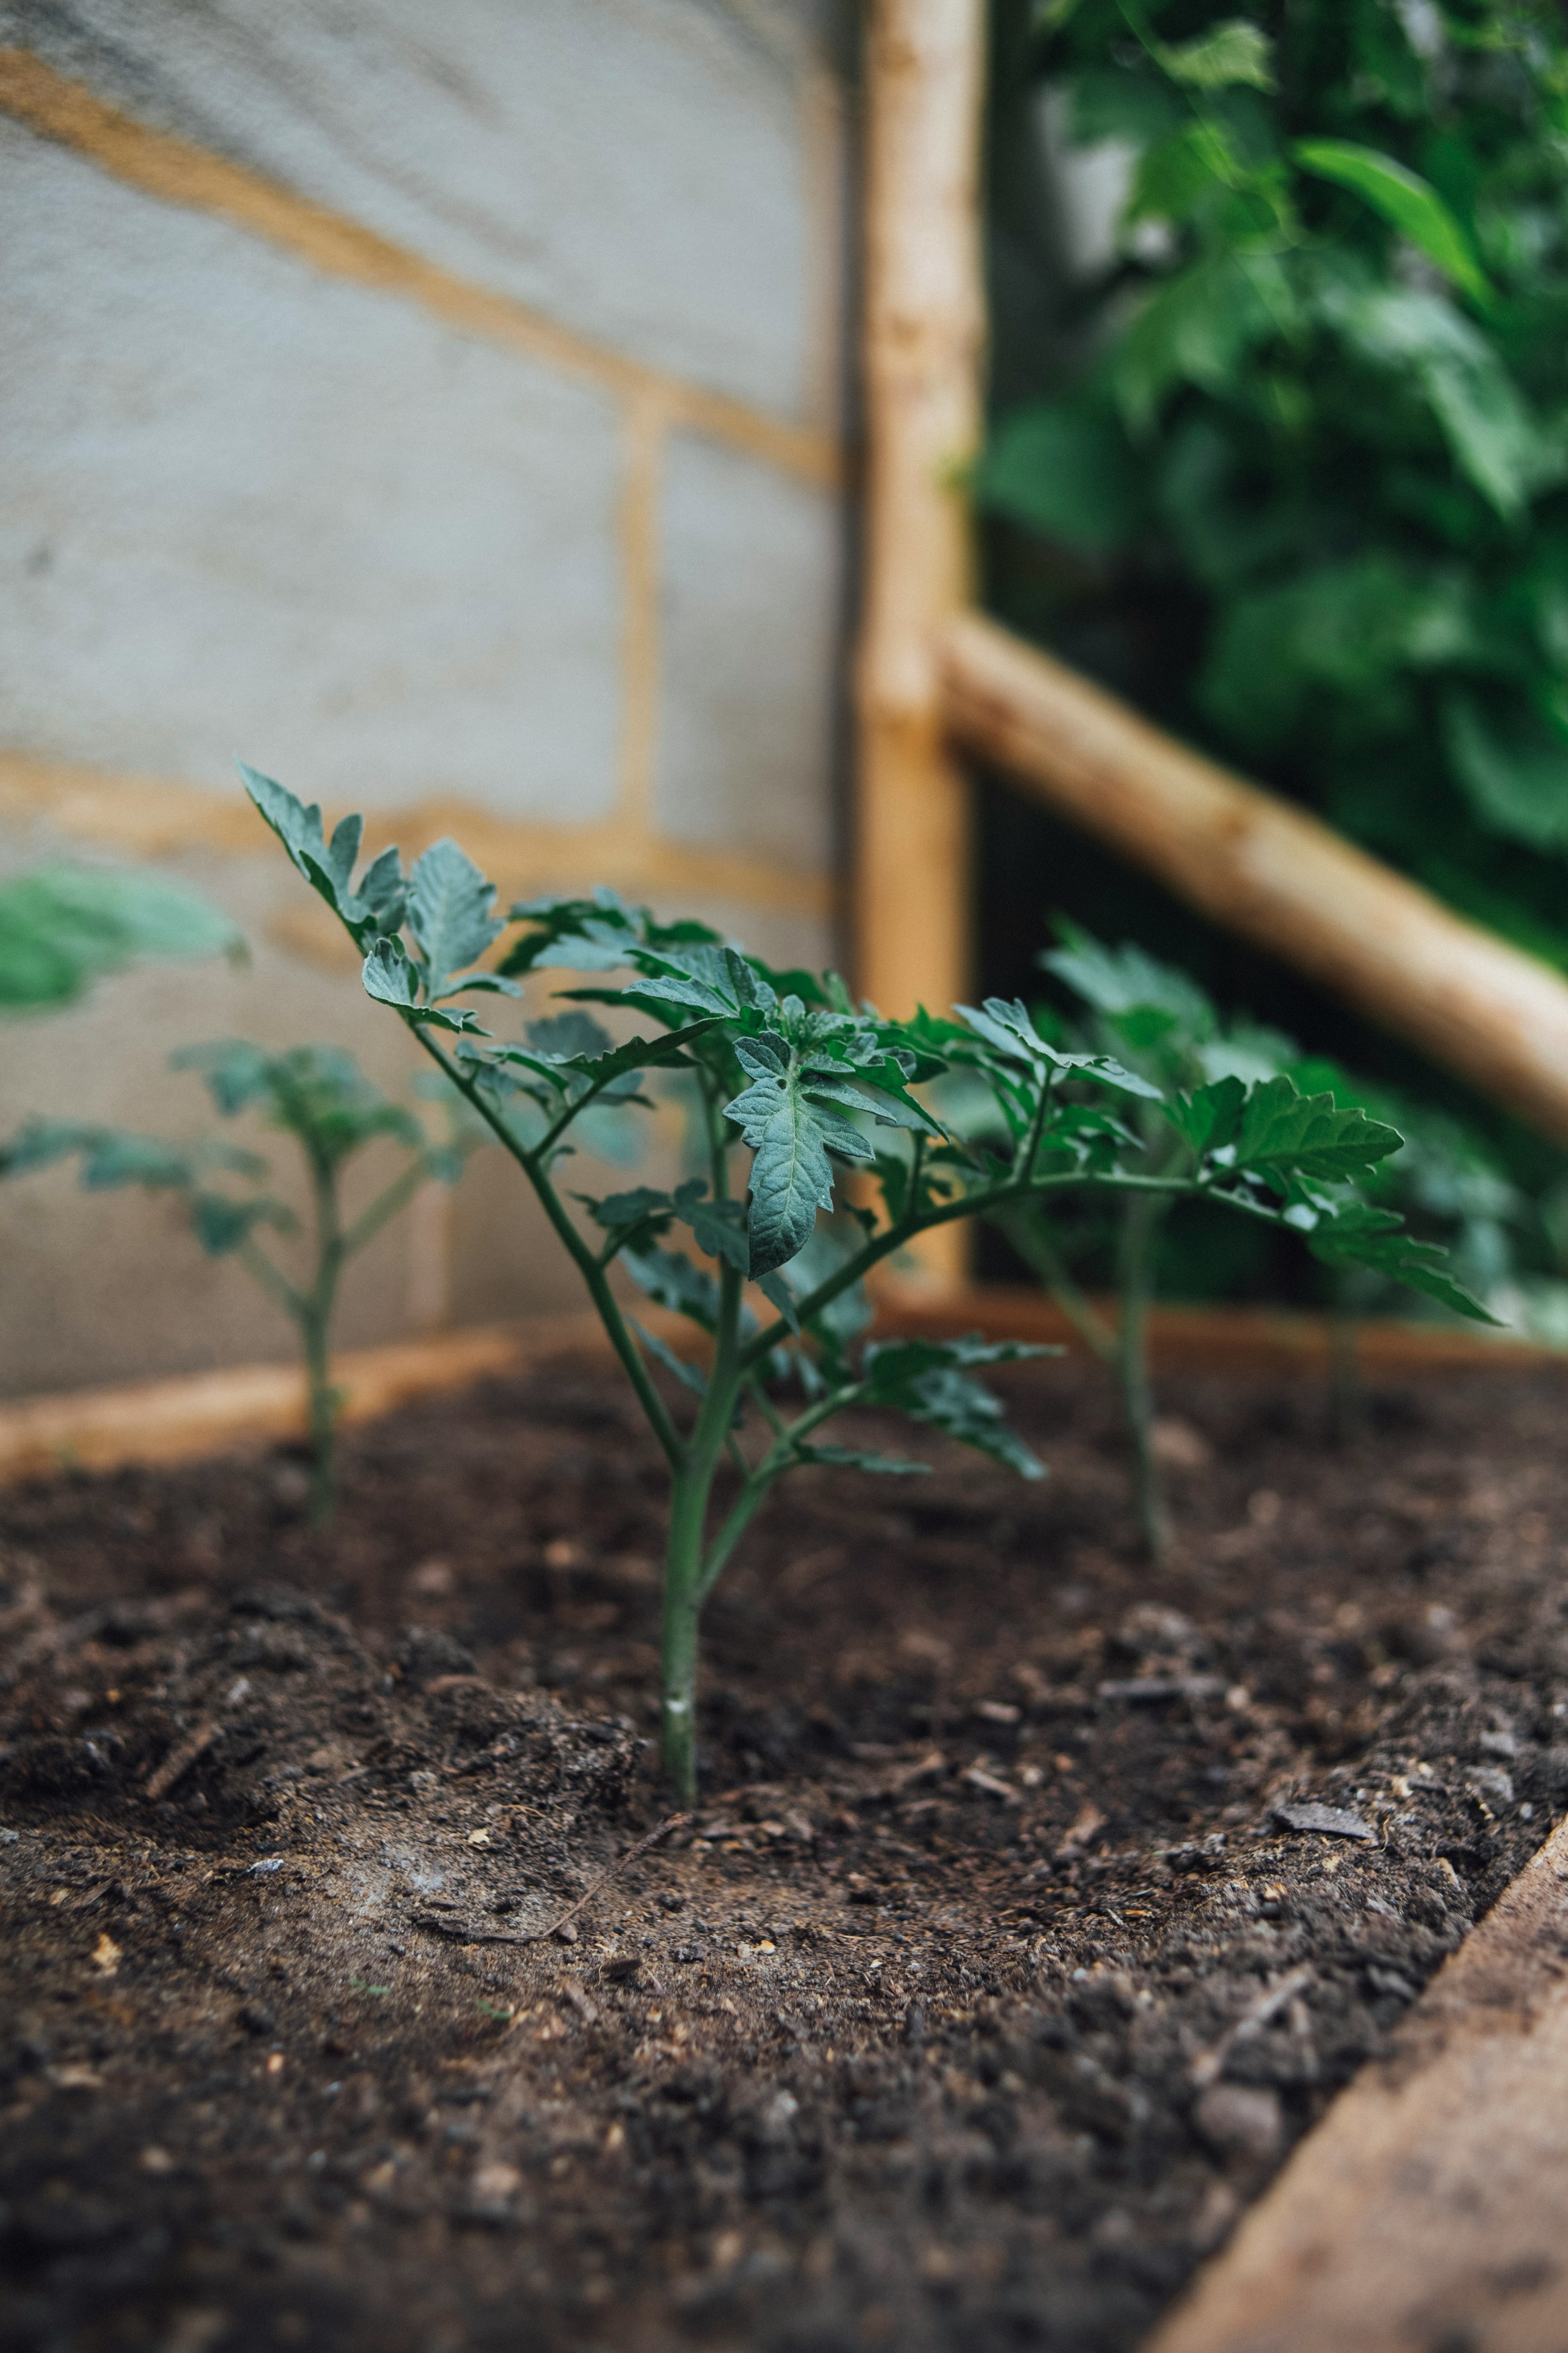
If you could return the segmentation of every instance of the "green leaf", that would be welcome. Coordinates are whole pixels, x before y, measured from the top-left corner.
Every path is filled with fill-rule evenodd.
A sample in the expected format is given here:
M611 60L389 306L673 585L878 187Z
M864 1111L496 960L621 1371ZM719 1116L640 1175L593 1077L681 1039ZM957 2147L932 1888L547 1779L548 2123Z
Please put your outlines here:
M195 892L155 872L63 865L44 866L0 883L0 1010L18 1011L67 1005L78 999L91 982L142 958L187 959L223 952L232 959L243 953L243 939L232 923Z
M672 1198L675 1214L689 1228L700 1249L710 1257L725 1261L742 1276L749 1271L749 1246L744 1210L740 1203L729 1200L712 1201L704 1198L708 1189L701 1179L690 1179L678 1187Z
M594 1092L599 1092L614 1080L649 1068L688 1065L692 1044L716 1028L716 1017L697 1021L651 1040L637 1036L605 1053L595 1055L578 1051L565 1057L562 1066L579 1072L590 1080Z
M624 1192L596 1199L584 1195L574 1196L587 1208L595 1222L609 1233L623 1232L647 1223L650 1232L667 1231L675 1213L675 1204L669 1193L639 1186Z
M1489 832L1542 851L1568 847L1568 742L1527 708L1504 712L1486 711L1474 696L1457 691L1447 698L1444 708L1445 735L1454 771L1479 821Z
M1214 1033L1218 1020L1213 1003L1188 974L1161 962L1130 942L1110 949L1078 925L1063 921L1058 923L1059 945L1042 954L1039 962L1105 1018L1123 1024L1130 1016L1146 1013L1161 1015L1168 1026L1194 1039Z
M366 957L363 972L363 983L367 995L399 1010L413 1024L458 1032L477 1029L476 1018L468 1008L451 1012L420 1002L420 975L399 941L376 939Z
M99 1132L89 1144L84 1142L80 1180L86 1189L113 1189L134 1184L148 1189L177 1189L190 1183L193 1172L190 1152L166 1140L141 1134L106 1130Z
M1220 251L1205 255L1176 274L1146 301L1117 344L1110 363L1110 383L1128 429L1135 437L1148 436L1168 395L1188 382L1221 398L1229 397L1245 358L1256 345L1294 333L1300 313L1295 290L1278 257L1270 253Z
M1482 649L1462 582L1420 569L1380 549L1370 549L1345 562L1312 566L1277 586L1255 586L1225 610L1201 680L1199 693L1205 711L1257 752L1273 751L1319 708L1313 689L1324 688L1365 712L1384 706L1403 673L1427 674L1477 656Z
M724 1106L724 1116L738 1124L754 1156L749 1187L750 1271L758 1278L790 1261L812 1234L818 1208L831 1207L834 1179L820 1124L811 1103L800 1088L797 1067L787 1048L779 1046L774 1062L757 1052L744 1063L753 1083ZM756 1044L774 1050L774 1041L762 1040Z
M372 941L393 936L402 926L406 909L408 889L395 849L385 849L366 870L356 893L352 882L363 829L363 818L356 815L342 818L328 842L324 836L320 806L302 804L289 790L241 762L238 770L249 797L298 869L339 916L359 946L367 951Z
M973 1366L1016 1362L1062 1353L1058 1349L1007 1343L992 1345L974 1337L948 1342L923 1340L875 1344L866 1349L863 1371L865 1402L896 1409L983 1452L1032 1480L1044 1475L1042 1464L1005 1422L1003 1405L972 1373Z
M784 1319L791 1332L798 1335L801 1329L794 1293L780 1271L775 1270L758 1277L758 1286L763 1294Z
M1153 218L1182 225L1208 211L1245 177L1241 160L1221 125L1207 119L1188 122L1160 145L1148 151L1140 162L1127 214L1129 222Z
M635 1318L628 1317L629 1324L646 1350L668 1371L700 1398L706 1397L708 1383L701 1368L684 1360L664 1341Z
M930 1475L931 1465L912 1459L828 1443L807 1442L801 1443L795 1450L797 1461L804 1465L819 1465L854 1469L876 1475Z
M1311 139L1297 142L1291 152L1301 169L1357 194L1454 283L1480 305L1490 302L1493 292L1466 231L1432 185L1393 158L1363 145L1339 140Z
M1189 1094L1179 1093L1164 1102L1162 1107L1167 1118L1197 1155L1202 1156L1234 1144L1239 1132L1247 1092L1241 1079L1228 1075Z
M455 977L477 963L504 928L493 915L496 888L452 839L442 839L423 854L415 864L410 876L407 919L420 950L426 995L432 1003L468 985ZM499 976L489 976L492 985L500 986Z
M718 1320L719 1291L713 1277L681 1253L649 1245L622 1250L620 1262L643 1292L658 1304L689 1318L705 1331L713 1332Z
M1534 491L1561 477L1564 459L1560 442L1537 426L1496 349L1447 299L1430 291L1340 280L1326 284L1319 301L1322 315L1363 358L1409 381L1427 402L1458 464L1500 515L1516 515Z
M226 1256L239 1249L258 1225L265 1224L288 1231L297 1221L283 1204L260 1196L240 1200L205 1191L194 1194L190 1204L191 1226L204 1250L211 1256Z
M1247 1088L1234 1146L1236 1166L1274 1176L1328 1180L1355 1178L1400 1148L1402 1139L1395 1129L1369 1118L1357 1107L1339 1107L1331 1093L1302 1096L1287 1076L1279 1075ZM1212 1097L1238 1083L1228 1079L1201 1092Z
M1070 83L1069 138L1078 145L1095 145L1110 140L1127 142L1138 148L1149 147L1170 134L1182 121L1185 103L1140 59L1130 66L1107 67L1091 65L1076 73Z
M556 1061L595 1061L614 1049L609 1033L588 1014L574 1010L526 1023L524 1030L530 1045L538 1053Z
M1501 1322L1469 1293L1448 1271L1448 1253L1437 1245L1414 1238L1394 1213L1359 1200L1334 1206L1331 1214L1320 1214L1305 1233L1309 1248L1321 1261L1333 1266L1361 1265L1410 1287L1470 1320L1497 1324Z
M1148 501L1141 462L1115 417L1065 403L1049 403L1015 413L997 427L975 471L974 492L978 504L1071 548L1096 556L1126 544L1147 522Z
M1131 1094L1160 1102L1162 1090L1105 1054L1060 1051L1041 1037L1022 999L1009 1001L987 997L983 1009L962 1006L954 1008L973 1031L999 1054L1040 1074L1048 1071L1090 1080Z
M723 1115L739 1125L754 1155L750 1182L750 1272L757 1278L791 1261L813 1234L817 1209L832 1207L834 1175L828 1153L862 1164L874 1159L873 1147L858 1131L825 1106L830 1102L849 1100L856 1108L871 1112L875 1107L834 1079L822 1080L803 1061L785 1039L766 1033L758 1038L735 1039L736 1056L752 1083L724 1106Z
M1259 27L1243 18L1232 18L1212 26L1205 32L1176 46L1155 45L1154 55L1162 69L1175 80L1193 90L1210 90L1244 84L1269 93L1278 87L1271 65L1273 42Z
M200 1071L220 1113L228 1117L252 1106L263 1107L270 1124L293 1135L311 1158L332 1166L377 1137L392 1137L415 1152L427 1150L425 1131L407 1109L390 1101L345 1050L330 1046L306 1046L271 1054L248 1041L227 1039L182 1049L170 1058L171 1067Z

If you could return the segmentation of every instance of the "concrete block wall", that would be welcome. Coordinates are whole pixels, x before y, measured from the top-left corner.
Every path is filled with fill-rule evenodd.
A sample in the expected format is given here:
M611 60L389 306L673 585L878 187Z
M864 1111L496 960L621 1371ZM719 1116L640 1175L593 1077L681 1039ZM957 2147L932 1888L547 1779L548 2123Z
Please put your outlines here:
M233 781L236 753L412 852L452 831L510 895L602 881L714 921L782 960L820 963L835 953L835 739L843 588L839 403L844 293L844 100L835 55L849 10L783 0L0 0L0 869L53 855L150 860L196 881L245 924L250 965L148 970L102 987L84 1008L7 1022L0 1035L0 1134L33 1112L189 1130L202 1099L163 1066L173 1047L211 1035L347 1042L386 1085L405 1086L415 1057L402 1030L364 1001L342 943L258 825ZM58 1172L0 1187L0 1390L24 1392L289 1353L289 1329L233 1265L203 1261L166 1201L82 1196ZM571 1291L499 1160L387 1232L349 1282L344 1344L567 1304Z

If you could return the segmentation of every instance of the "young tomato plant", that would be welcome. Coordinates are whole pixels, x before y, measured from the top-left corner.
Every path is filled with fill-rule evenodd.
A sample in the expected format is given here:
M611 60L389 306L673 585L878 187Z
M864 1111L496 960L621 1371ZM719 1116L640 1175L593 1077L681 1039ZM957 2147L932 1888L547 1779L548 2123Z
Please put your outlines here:
M182 959L224 953L233 962L244 958L244 941L232 923L187 887L152 871L60 864L40 866L0 882L0 1013L30 1013L76 1003L93 982L145 959Z
M1033 1476L1040 1472L974 1369L1043 1351L971 1341L866 1343L862 1278L925 1230L1089 1187L1130 1198L1202 1194L1246 1218L1296 1229L1320 1256L1393 1263L1419 1251L1393 1216L1345 1197L1342 1187L1399 1147L1395 1131L1278 1078L1250 1087L1235 1079L1170 1093L1106 1053L1061 1051L1039 1033L1022 1004L1000 1001L900 1025L855 1003L837 976L773 971L697 922L660 923L610 893L523 902L498 919L493 887L454 842L437 843L406 874L390 849L355 877L363 820L347 818L327 841L318 810L250 769L246 787L301 873L336 912L363 954L366 991L394 1009L514 1158L584 1283L668 1463L670 1481L663 1597L661 1744L667 1774L683 1799L694 1792L698 1636L703 1605L765 1498L797 1465L838 1463L891 1474L924 1466L825 1439L825 1427L849 1407L892 1408ZM575 1124L605 1102L637 1103L645 1071L684 1071L700 1099L707 1172L679 1186L573 1199L557 1180ZM563 997L607 1006L655 1026L617 1044L582 1010L531 1024L518 1040L493 1036L456 999L471 992L518 995L521 976L558 968L595 976ZM611 1279L616 1269L707 1335L706 1369L688 1365L625 1313ZM970 1129L936 1116L911 1091L956 1069L987 1107ZM1156 1106L1184 1148L1180 1168L1158 1168L1120 1109L1127 1101ZM659 1361L695 1394L694 1410L677 1418L651 1375ZM837 1170L859 1170L877 1198L836 1204ZM519 932L493 968L481 967L510 921Z
M348 1262L433 1178L455 1183L475 1145L489 1140L489 1132L447 1088L448 1141L435 1145L417 1118L384 1096L346 1051L331 1047L303 1047L274 1054L244 1041L227 1040L181 1050L171 1066L200 1072L219 1112L227 1118L250 1110L297 1144L310 1185L310 1219L304 1275L297 1281L261 1242L262 1229L292 1235L300 1225L292 1209L265 1189L268 1164L254 1153L211 1136L192 1145L103 1127L36 1122L25 1127L0 1155L0 1173L19 1174L67 1156L79 1155L83 1186L95 1190L138 1185L183 1196L192 1230L210 1256L235 1256L297 1326L306 1368L311 1461L310 1516L320 1525L331 1519L335 1499L335 1430L341 1398L330 1377L331 1334L341 1281ZM363 1149L384 1139L402 1147L405 1165L356 1216L345 1216L342 1186L348 1165Z
M1488 1158L1483 1146L1456 1122L1364 1086L1328 1061L1304 1060L1293 1039L1239 1017L1227 1022L1192 976L1128 943L1110 949L1075 924L1058 923L1058 944L1038 960L1087 1009L1089 1043L1119 1053L1167 1096L1229 1079L1252 1087L1281 1077L1306 1094L1325 1095L1403 1134L1403 1149L1353 1173L1367 1204L1414 1219L1426 1238L1418 1240L1397 1221L1384 1228L1389 1247L1363 1247L1348 1256L1320 1249L1331 1266L1335 1418L1344 1426L1353 1395L1355 1319L1398 1285L1410 1285L1449 1311L1480 1313L1456 1274L1489 1292L1512 1271L1508 1229L1524 1217L1525 1205ZM1169 1513L1153 1439L1154 1403L1148 1360L1147 1325L1163 1226L1177 1192L1128 1195L1115 1205L1113 1244L1119 1313L1114 1323L1100 1313L1072 1271L1085 1246L1103 1248L1102 1233L1067 1229L1057 1203L1037 1198L1004 1212L995 1221L1055 1297L1090 1349L1116 1371L1129 1433L1135 1508L1150 1555L1159 1559L1169 1539ZM1137 1107L1146 1166L1175 1175L1194 1166L1194 1146L1155 1103ZM1455 1251L1452 1268L1432 1243L1438 1235ZM1354 1195L1341 1191L1342 1210L1356 1210Z

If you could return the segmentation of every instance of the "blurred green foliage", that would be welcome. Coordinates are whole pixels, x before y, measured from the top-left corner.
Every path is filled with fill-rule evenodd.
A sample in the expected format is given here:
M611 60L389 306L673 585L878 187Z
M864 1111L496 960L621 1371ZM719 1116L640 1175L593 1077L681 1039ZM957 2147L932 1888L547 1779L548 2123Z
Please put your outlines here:
M975 486L989 516L988 592L994 608L1223 757L1305 802L1460 909L1566 969L1568 963L1568 40L1560 11L1497 0L1294 0L1236 16L1201 0L1055 0L1031 10L1000 0L990 195L997 419ZM1087 266L1062 225L1085 164L1101 187L1121 181L1113 235Z
M235 925L197 893L156 871L56 863L39 867L0 881L0 1012L7 1014L53 1008L76 1002L94 981L144 959L181 959L225 953L233 962L243 957L245 945Z

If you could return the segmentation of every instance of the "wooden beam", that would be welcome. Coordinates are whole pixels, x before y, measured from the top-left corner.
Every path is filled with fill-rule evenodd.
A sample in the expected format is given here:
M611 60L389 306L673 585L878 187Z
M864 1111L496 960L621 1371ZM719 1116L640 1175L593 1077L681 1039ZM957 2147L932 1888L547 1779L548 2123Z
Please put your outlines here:
M1568 1941L1568 1826L1561 1826L1438 1975L1395 2035L1387 2058L1366 2068L1300 2146L1273 2187L1147 2348L1147 2353L1414 2353L1414 2348L1495 2348L1495 2353L1558 2353L1568 2341L1568 2267L1563 2259L1568 2184L1568 1984L1560 1957Z
M308 1428L304 1376L299 1366L268 1364L236 1366L107 1388L47 1395L0 1404L0 1487L70 1470L106 1471L129 1463L172 1465L245 1447L303 1439ZM586 1313L539 1319L533 1324L474 1328L423 1340L344 1353L332 1360L333 1381L342 1394L342 1419L346 1425L374 1418L420 1396L462 1388L489 1376L514 1374L531 1359L560 1350L607 1349L595 1316Z
M1247 1305L1162 1303L1150 1310L1147 1341L1155 1375L1198 1371L1247 1377L1328 1377L1341 1343L1327 1314ZM1072 1355L1088 1355L1086 1345L1063 1310L1041 1290L1023 1285L962 1283L934 1298L923 1288L886 1280L875 1287L878 1336L953 1338L978 1332L984 1338L1058 1345ZM1356 1367L1368 1379L1399 1379L1466 1371L1528 1371L1549 1364L1568 1368L1568 1355L1546 1345L1469 1325L1416 1322L1381 1316L1363 1319L1355 1328ZM1116 1327L1120 1303L1112 1296L1096 1295L1091 1303L1108 1326Z
M984 47L984 0L875 0L868 34L864 354L868 452L862 626L857 668L858 744L853 909L853 965L858 989L889 1015L906 1016L921 1002L944 1011L969 986L970 831L966 782L944 736L937 672L941 628L971 596L971 554L961 471L976 448L980 428L979 364L984 325L977 199ZM927 1239L922 1262L930 1274L953 1273L963 1262L961 1229L956 1225Z
M298 1366L269 1364L236 1366L114 1387L0 1401L0 1488L71 1470L104 1472L127 1464L173 1465L239 1449L300 1440L308 1430L304 1383ZM515 1324L477 1327L340 1355L332 1364L345 1425L371 1419L418 1398L460 1388L487 1377L509 1376L560 1353L613 1361L604 1329L591 1311L533 1318ZM1149 1335L1155 1370L1198 1369L1251 1377L1326 1373L1331 1354L1327 1319L1269 1310L1156 1306L1151 1312ZM892 1282L879 1286L877 1331L881 1337L949 1336L978 1331L989 1337L1077 1344L1067 1320L1039 1291L1002 1286L960 1286L935 1297L926 1285ZM1369 1318L1359 1329L1359 1361L1365 1375L1401 1377L1460 1369L1509 1370L1564 1358L1539 1345L1461 1330ZM646 1305L642 1315L666 1344L685 1357L700 1358L703 1336L679 1315ZM1095 1303L1111 1319L1114 1303Z
M1465 920L1301 809L1243 782L1181 744L1065 667L977 614L952 617L942 639L942 702L952 740L1003 767L1051 807L1155 875L1190 905L1279 956L1558 1141L1568 1143L1568 983L1544 964Z

